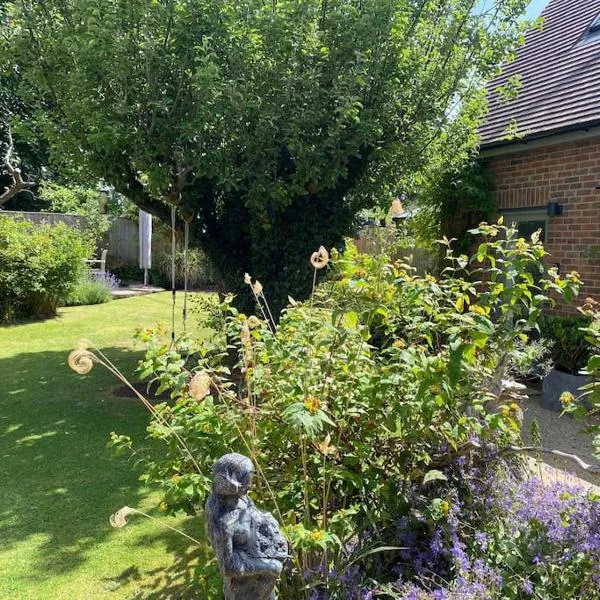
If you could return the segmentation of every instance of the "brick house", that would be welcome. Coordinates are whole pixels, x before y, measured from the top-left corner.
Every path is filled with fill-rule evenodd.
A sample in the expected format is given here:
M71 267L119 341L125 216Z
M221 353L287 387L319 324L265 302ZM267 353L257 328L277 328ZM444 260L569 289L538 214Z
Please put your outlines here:
M577 270L586 284L581 295L600 298L600 0L552 0L542 14L544 21L543 30L528 31L525 44L518 52L514 61L505 66L502 75L488 85L489 114L481 129L481 155L495 176L495 195L498 209L507 221L515 222L524 236L542 227L545 245L550 254L550 263L558 265L561 272ZM521 86L516 99L509 100L499 87L515 81L517 75ZM565 306L558 306L559 313L573 311Z

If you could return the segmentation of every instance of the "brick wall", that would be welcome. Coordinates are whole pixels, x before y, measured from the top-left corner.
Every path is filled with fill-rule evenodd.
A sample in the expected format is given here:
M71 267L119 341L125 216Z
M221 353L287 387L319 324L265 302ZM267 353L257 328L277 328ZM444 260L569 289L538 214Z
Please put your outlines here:
M549 201L556 201L565 207L562 216L548 218L546 248L550 253L549 264L560 263L561 273L577 270L585 283L580 298L591 296L600 301L600 258L589 258L584 254L595 246L600 253L600 190L594 189L600 182L600 137L576 142L571 142L488 158L488 166L496 174L495 191L498 209L545 207ZM561 305L556 308L561 313L573 312L573 308Z

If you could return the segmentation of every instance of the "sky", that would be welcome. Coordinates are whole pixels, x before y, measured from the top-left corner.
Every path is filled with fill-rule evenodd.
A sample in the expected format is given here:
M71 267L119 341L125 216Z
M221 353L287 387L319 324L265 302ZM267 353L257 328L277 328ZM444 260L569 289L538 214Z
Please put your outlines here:
M529 18L534 18L540 15L542 11L548 3L549 0L532 0L527 10L526 17Z

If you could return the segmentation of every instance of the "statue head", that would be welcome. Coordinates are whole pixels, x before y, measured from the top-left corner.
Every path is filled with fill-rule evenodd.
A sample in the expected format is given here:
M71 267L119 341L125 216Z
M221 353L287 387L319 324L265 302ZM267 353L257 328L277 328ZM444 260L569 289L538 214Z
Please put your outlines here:
M223 456L215 462L212 468L213 478L213 483L212 485L214 493L223 496L234 496L241 497L245 495L251 487L254 470L254 466L250 459L238 453L231 453Z

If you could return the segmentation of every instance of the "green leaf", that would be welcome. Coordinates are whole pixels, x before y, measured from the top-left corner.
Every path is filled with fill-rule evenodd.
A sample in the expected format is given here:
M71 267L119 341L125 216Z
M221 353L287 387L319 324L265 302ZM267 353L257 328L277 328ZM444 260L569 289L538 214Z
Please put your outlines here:
M353 329L357 327L359 319L358 313L354 311L351 311L346 313L344 318L345 322L348 327Z
M457 312L462 313L464 309L464 298L463 296L459 296L456 301L454 305L457 311Z
M439 480L443 481L447 481L447 478L444 473L438 470L435 469L428 471L425 475L423 479L423 485L424 485L430 482Z

